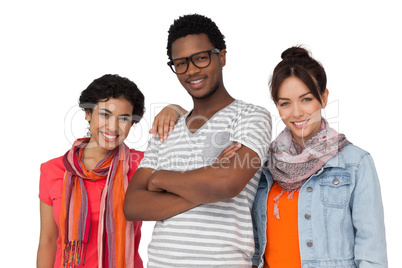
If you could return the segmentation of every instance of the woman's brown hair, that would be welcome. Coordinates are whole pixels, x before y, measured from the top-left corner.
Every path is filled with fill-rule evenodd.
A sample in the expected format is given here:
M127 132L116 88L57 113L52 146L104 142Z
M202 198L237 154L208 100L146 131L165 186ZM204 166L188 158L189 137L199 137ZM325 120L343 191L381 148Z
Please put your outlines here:
M322 100L321 95L325 92L327 79L325 71L322 65L317 61L311 57L310 52L300 46L296 46L286 49L281 55L282 61L278 63L274 70L273 74L270 81L271 97L276 105L278 102L278 91L283 81L289 77L294 76L301 80L310 90L311 92L319 101L322 105Z

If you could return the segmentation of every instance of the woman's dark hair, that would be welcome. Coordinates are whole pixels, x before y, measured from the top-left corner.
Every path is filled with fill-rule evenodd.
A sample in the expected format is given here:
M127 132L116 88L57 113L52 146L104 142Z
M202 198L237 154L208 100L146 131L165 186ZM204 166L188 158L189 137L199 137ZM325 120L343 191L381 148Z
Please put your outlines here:
M282 61L278 63L274 70L273 74L270 81L271 97L276 105L278 102L278 92L281 85L285 79L292 76L296 77L302 81L310 90L314 97L318 99L322 105L322 94L325 92L327 80L325 71L322 65L317 61L311 57L310 52L300 46L296 46L286 49L281 55Z
M167 55L171 61L172 59L172 43L178 39L184 37L188 35L201 34L206 34L214 47L220 50L226 49L224 37L215 23L209 18L202 15L196 14L191 14L182 16L175 20L168 31Z
M94 107L98 102L102 101L106 101L110 98L121 98L126 100L133 105L133 115L132 119L134 123L138 123L141 119L144 113L144 96L135 83L124 77L121 77L118 75L107 74L95 80L84 90L83 90L79 99L79 107L86 111L92 112Z

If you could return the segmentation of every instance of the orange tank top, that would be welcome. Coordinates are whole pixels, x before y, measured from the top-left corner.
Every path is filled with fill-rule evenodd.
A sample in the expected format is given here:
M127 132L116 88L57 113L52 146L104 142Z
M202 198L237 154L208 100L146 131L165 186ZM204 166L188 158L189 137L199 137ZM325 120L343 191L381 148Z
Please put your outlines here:
M300 268L301 264L298 233L298 202L299 192L297 191L293 194L293 198L288 199L289 194L286 192L280 197L278 205L279 209L279 220L274 214L274 198L280 194L283 188L281 187L275 182L272 187L269 193L267 203L267 243L264 256L265 257L264 268Z

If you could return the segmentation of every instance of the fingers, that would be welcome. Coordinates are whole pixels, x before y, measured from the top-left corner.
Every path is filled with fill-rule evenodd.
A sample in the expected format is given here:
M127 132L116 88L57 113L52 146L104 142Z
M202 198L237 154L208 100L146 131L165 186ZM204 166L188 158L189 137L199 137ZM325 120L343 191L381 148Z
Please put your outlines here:
M156 115L153 124L152 122L152 127L149 131L150 135L151 133L154 138L158 135L161 142L165 141L168 137L169 133L173 131L175 124L177 120L180 116L180 109L176 107L174 105L172 106L168 106L162 109L157 116Z
M167 137L167 136L164 132L165 119L163 118L159 120L158 121L157 132L159 136L159 139L162 143Z
M242 146L241 143L238 143L236 142L232 144L232 145L227 148L227 152L225 152L225 154L226 158L230 159L234 157L236 153L241 147Z
M155 120L152 127L149 131L149 134L152 134L153 137L156 137L158 135L161 142L165 141L167 138L169 133L171 133L174 129L175 124L175 120L173 119L167 120L159 119L155 119Z
M226 149L222 151L221 155L224 156L228 157L230 155L232 156L241 148L242 144L237 142L232 143L234 144L229 145Z
M156 137L158 128L157 126L158 126L160 120L159 117L159 113L157 116L156 115L152 124L152 128L149 131L150 135L151 133L153 137Z
M169 130L170 120L166 120L165 122L164 120L163 127L162 131L159 132L160 137L163 137L163 140L166 140L168 136L169 132Z
M226 163L228 163L230 159L231 159L235 156L237 151L242 147L242 144L237 142L234 142L234 143L230 145L225 149L224 149L218 157L216 161L216 162L221 164Z
M174 125L175 127L176 121L178 119L171 118L169 124L169 133L171 133L174 129Z

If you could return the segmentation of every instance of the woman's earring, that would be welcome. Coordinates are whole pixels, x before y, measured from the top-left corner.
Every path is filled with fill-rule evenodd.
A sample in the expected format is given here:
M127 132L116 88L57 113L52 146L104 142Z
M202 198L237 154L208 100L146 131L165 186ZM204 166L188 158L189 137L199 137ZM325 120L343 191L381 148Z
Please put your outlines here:
M88 121L89 124L86 130L86 132L85 136L89 138L90 136L91 138L92 133L91 135L90 126L90 121Z

